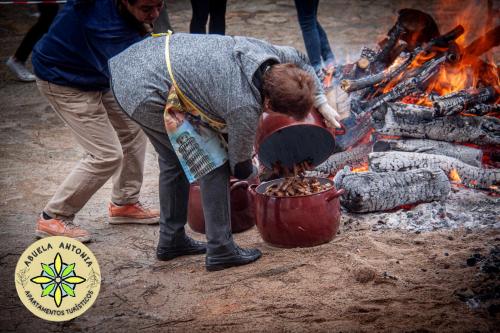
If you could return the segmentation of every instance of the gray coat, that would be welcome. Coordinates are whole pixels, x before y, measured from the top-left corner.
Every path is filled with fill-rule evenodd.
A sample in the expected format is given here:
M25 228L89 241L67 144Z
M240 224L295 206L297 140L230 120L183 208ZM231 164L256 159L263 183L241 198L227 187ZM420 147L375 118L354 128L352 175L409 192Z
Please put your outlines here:
M210 35L175 33L170 38L170 56L174 77L181 90L205 113L212 118L226 123L228 132L228 155L232 171L236 164L250 159L259 118L262 112L262 97L259 90L252 82L253 75L265 61L273 60L279 63L294 63L308 72L316 79L317 92L315 99L315 107L327 102L321 85L308 61L306 56L291 47L277 46L253 38ZM124 111L142 125L161 132L165 132L163 121L163 111L171 84L165 60L165 37L151 37L133 45L110 60L111 86L118 102Z

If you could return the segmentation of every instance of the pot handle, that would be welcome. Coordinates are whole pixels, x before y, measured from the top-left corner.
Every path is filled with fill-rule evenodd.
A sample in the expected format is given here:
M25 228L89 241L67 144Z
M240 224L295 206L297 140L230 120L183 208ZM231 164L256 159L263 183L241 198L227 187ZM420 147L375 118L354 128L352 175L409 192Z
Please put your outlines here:
M325 199L328 203L329 202L335 198L336 198L345 193L345 189L342 188L334 192L329 194Z
M347 130L344 124L340 122L339 122L341 126L341 128L335 128L334 131L335 135L345 135Z
M253 197L257 194L256 189L258 185L256 184L252 184L248 186L248 191L251 195L251 197Z
M249 187L249 185L247 181L237 181L232 184L231 183L230 190L232 192L234 190L240 189L241 188L245 190Z

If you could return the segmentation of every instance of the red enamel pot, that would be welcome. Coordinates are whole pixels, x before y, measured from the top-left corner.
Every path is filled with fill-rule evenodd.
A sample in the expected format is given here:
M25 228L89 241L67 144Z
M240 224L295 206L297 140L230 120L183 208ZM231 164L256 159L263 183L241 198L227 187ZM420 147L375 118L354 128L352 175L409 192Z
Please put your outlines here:
M231 179L230 184L231 223L231 228L233 233L241 232L249 229L255 225L254 208L253 201L248 190L250 184L257 184L258 180L254 179L249 181L240 181L235 179ZM188 210L188 224L193 231L205 234L205 222L202 205L200 187L198 183L193 183L190 187Z
M314 109L302 120L299 121L287 115L276 113L270 113L264 112L260 119L256 135L255 145L259 159L264 166L271 169L275 163L278 163L283 167L291 169L298 163L305 161L309 161L312 166L316 166L322 163L334 152L335 146L335 135L341 135L345 133L345 128L337 129L327 128L321 115Z
M307 247L319 245L331 241L335 236L339 228L341 213L339 196L345 193L343 189L337 190L333 187L333 182L326 178L317 178L322 185L329 183L332 187L324 191L305 196L283 197L275 197L264 194L267 187L276 183L281 183L284 179L277 179L257 185L250 185L249 190L255 203L255 216L257 228L263 240L272 245L280 247Z

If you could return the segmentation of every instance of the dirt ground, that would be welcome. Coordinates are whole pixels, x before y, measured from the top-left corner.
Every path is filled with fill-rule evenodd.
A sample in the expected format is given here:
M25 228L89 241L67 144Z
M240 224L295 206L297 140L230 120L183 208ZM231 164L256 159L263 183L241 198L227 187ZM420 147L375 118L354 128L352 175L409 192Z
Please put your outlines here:
M0 331L33 332L85 331L94 332L184 332L378 332L500 332L497 289L497 305L484 306L469 296L478 292L486 279L478 264L466 261L475 255L485 257L494 246L500 245L499 228L464 228L417 232L371 228L378 218L369 215L344 217L339 235L330 243L312 248L282 249L264 244L255 228L234 237L241 246L261 248L264 256L254 264L217 272L205 272L203 256L182 257L168 262L159 262L154 258L159 226L112 226L106 223L110 184L106 184L81 211L77 222L92 232L95 239L89 246L99 260L103 279L100 294L95 304L82 316L66 323L50 323L37 318L24 308L16 294L14 284L14 269L19 256L34 240L34 226L37 215L82 154L72 139L69 131L41 97L34 84L17 82L3 64L14 51L28 27L34 22L34 7L0 5L0 224L0 313ZM334 51L341 63L354 58L362 46L372 46L390 29L399 8L410 7L425 10L434 15L443 33L452 29L458 13L470 2L480 6L472 23L481 26L486 1L461 2L453 6L432 1L374 1L322 0L318 17L328 32ZM226 33L251 36L304 49L292 1L251 0L245 1L229 0ZM142 195L143 201L156 206L158 201L156 155L149 146ZM191 13L189 1L169 1L170 18L176 31L187 31ZM204 235L188 232L201 241ZM498 199L495 206L498 223Z

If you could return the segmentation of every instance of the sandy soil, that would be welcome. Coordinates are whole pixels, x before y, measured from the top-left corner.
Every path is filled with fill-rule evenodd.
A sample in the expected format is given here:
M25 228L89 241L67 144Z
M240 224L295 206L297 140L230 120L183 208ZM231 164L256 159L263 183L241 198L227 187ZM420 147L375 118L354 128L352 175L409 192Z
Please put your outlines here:
M112 226L106 223L106 206L110 191L109 182L95 195L78 216L78 223L92 231L96 240L89 245L99 260L103 278L100 295L94 306L81 317L66 323L49 323L34 317L19 301L14 289L14 268L20 254L33 240L34 222L41 209L83 152L72 142L70 133L42 98L33 84L20 83L0 64L0 243L0 274L2 285L0 289L0 331L33 332L78 331L155 332L159 331L220 332L371 332L375 331L412 332L499 332L498 273L488 274L482 264L492 249L500 244L500 233L490 225L498 222L498 200L484 196L494 220L487 228L461 227L451 230L444 224L431 231L373 227L380 224L377 214L358 216L350 214L344 216L339 234L331 243L312 248L280 249L264 244L255 228L234 237L241 246L258 247L263 251L263 258L252 265L211 273L204 271L204 256L183 257L169 262L158 262L154 255L158 232L158 226ZM354 57L363 45L372 46L391 26L398 9L405 7L419 8L433 13L444 32L452 29L457 14L466 4L440 7L435 1L324 1L321 6L320 19L329 34L335 52L341 62ZM227 33L248 35L304 49L292 2L263 0L240 1L232 0L228 4ZM0 6L0 62L5 63L34 19L33 8L26 6ZM148 204L157 204L157 167L153 150L149 147L142 197ZM168 1L174 29L186 32L190 16L189 1ZM465 200L471 190L458 191L470 191L448 200ZM201 240L204 236L190 232L194 237ZM478 263L468 260L476 255ZM469 214L464 210L452 214ZM472 219L482 219L477 213ZM389 224L396 225L394 217ZM474 1L484 5L487 1Z

